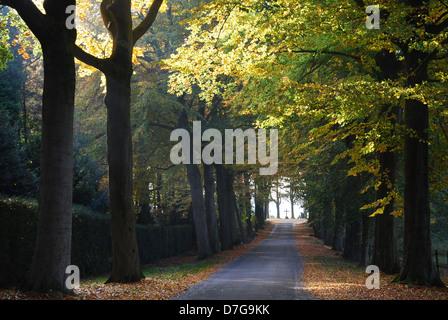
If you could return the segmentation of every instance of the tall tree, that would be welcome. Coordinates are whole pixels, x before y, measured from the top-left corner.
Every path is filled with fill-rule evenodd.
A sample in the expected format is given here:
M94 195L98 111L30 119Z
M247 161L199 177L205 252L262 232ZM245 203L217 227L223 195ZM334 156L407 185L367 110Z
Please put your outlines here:
M285 147L285 154L298 155L295 161L306 161L309 154L325 152L325 145L353 134L356 138L352 146L335 159L349 156L355 165L346 172L352 176L366 171L372 177L370 186L378 187L379 161L375 154L404 149L405 157L404 226L404 260L398 281L431 284L440 283L431 261L428 152L430 109L445 104L446 88L446 56L447 7L444 2L416 0L378 1L382 16L380 29L366 29L366 2L361 0L348 1L342 6L336 1L329 0L324 2L277 0L263 3L247 0L234 5L219 0L205 7L210 11L191 23L191 34L171 64L180 73L173 75L172 84L182 91L192 83L199 85L206 92L202 95L210 100L216 93L229 92L225 98L235 104L245 105L245 111L260 114L259 123L267 125L277 124L284 127L284 136L293 135L300 142L300 131L296 129L298 114L316 125L308 131L309 141L304 141L301 147ZM375 76L375 56L382 50L392 53L405 64L399 79L378 81ZM399 135L390 130L392 114L383 112L386 105L398 105L404 109L405 125ZM389 195L374 203L376 214L384 210L387 203L384 199L399 196L393 188L388 188ZM231 91L224 75L233 76L236 90ZM200 26L207 23L211 27L206 30ZM216 64L216 57L227 63ZM366 205L362 209L368 209L374 206ZM186 67L183 59L191 63ZM281 104L283 108L271 108Z
M154 0L143 20L134 29L131 12L131 0L103 0L101 4L101 12L103 21L111 36L113 43L112 54L108 58L100 59L86 52L78 46L74 46L77 59L100 70L105 75L107 92L105 102L107 109L107 137L109 174L111 227L113 243L113 268L107 282L130 282L137 281L144 277L142 272L138 249L135 226L136 222L133 205L133 183L132 176L133 172L132 141L130 117L131 99L131 91L130 84L133 71L132 57L135 44L153 24L163 0Z
M428 144L429 116L428 105L419 99L409 98L405 100L405 126L408 131L404 141L404 223L403 246L403 263L397 281L427 285L443 285L432 259L430 229L429 172L429 157ZM411 47L412 42L402 42L398 43L404 54L405 71L407 76L407 87L414 88L428 80L428 66L431 61L436 58L439 49L435 48L431 51ZM426 24L424 17L429 15L429 1L417 0L403 2L410 7L408 18L409 24L418 29L423 25L426 32L434 37L448 28L448 18L438 24L432 23ZM438 22L448 11L446 11L434 21ZM440 41L446 44L448 37Z
M383 212L375 216L373 254L372 263L378 266L380 270L388 274L394 274L398 272L400 268L397 239L397 220L393 213L395 210L394 206L395 202L395 198L389 198L390 191L396 187L396 183L398 152L393 150L389 147L386 151L379 154L379 160L381 179L382 180L377 192L377 199L390 199L384 207ZM401 66L395 54L383 49L376 54L376 63L379 68L378 81L396 80L400 71ZM398 114L398 106L385 105L382 112L387 115L392 127L396 125Z
M190 146L189 150L191 154L184 155L190 159L186 165L187 175L190 186L190 192L192 200L193 212L193 216L197 245L198 259L203 259L212 254L212 248L210 247L210 243L208 227L205 209L205 204L203 195L203 191L199 166L194 161L194 149L193 134L189 133L191 138L189 142ZM188 116L185 109L180 112L178 124L179 128L188 129Z
M231 175L228 168L225 168L223 164L215 164L216 174L217 193L218 203L219 217L219 221L221 244L221 251L229 250L233 249L234 245L234 235L233 231L235 224L233 199L231 194L232 190L231 182Z
M42 105L42 138L40 172L39 209L39 220L37 230L37 236L32 263L23 285L23 289L35 291L52 291L67 292L65 270L70 263L71 249L72 209L73 142L73 124L75 81L75 66L73 49L76 38L76 32L66 27L67 13L67 7L75 4L75 0L45 0L43 4L45 14L39 10L31 0L1 0L0 4L9 6L15 9L41 44L44 63L44 89Z
M210 245L213 253L219 253L220 249L219 244L219 240L218 225L216 205L215 198L215 181L213 171L213 166L208 164L203 164L204 184L204 195L206 218L207 222Z

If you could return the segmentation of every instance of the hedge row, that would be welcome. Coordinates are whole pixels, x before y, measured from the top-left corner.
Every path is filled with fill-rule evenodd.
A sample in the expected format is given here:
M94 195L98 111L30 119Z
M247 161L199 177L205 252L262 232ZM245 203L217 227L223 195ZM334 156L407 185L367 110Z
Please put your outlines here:
M0 287L7 287L19 285L30 265L34 248L37 226L37 214L38 206L36 200L22 199L0 199ZM72 259L71 263L78 266L82 277L86 277L110 272L112 265L112 254L109 215L92 212L81 206L74 206L73 211ZM149 226L137 225L137 235L141 260L142 264L148 264L162 259L180 255L194 249L194 233L192 225L166 226Z

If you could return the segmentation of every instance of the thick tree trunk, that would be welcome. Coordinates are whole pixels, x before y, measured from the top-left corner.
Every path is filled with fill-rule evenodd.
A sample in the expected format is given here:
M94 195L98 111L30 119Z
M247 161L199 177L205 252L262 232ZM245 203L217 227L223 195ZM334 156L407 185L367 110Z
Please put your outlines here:
M400 269L400 264L398 258L398 253L396 241L397 241L396 230L396 218L392 215L383 213L375 216L374 242L372 264L377 265L381 271L387 274L392 274L397 273Z
M76 57L82 61L100 70L106 76L107 86L106 104L108 116L107 123L110 197L110 205L113 259L113 269L107 282L131 282L139 280L144 277L141 268L137 243L133 199L132 169L133 165L132 150L132 139L130 121L130 80L133 72L132 63L133 48L135 44L153 24L163 0L154 0L147 14L138 26L133 29L131 6L131 0L110 1L102 0L100 8L103 21L113 40L113 47L111 56L106 59L99 59L87 53L78 46L74 46Z
M58 28L58 30L50 29L47 39L41 39L44 61L44 84L42 114L42 135L38 221L36 242L31 266L23 284L22 290L68 292L65 282L66 276L65 271L71 260L72 206L73 166L73 124L75 80L75 67L72 49L75 36L66 30Z
M390 203L385 207L383 213L375 216L373 253L372 264L377 265L381 271L387 274L397 273L400 268L397 243L396 218L391 214L394 210L394 198ZM396 179L396 169L397 155L395 151L388 150L379 155L380 171L382 182L377 192L377 199L382 199L386 197L391 190L395 187ZM376 54L376 65L380 68L379 81L397 79L400 64L395 55L387 50L382 50ZM397 108L386 105L382 107L383 114L387 115L390 123L392 126L396 124Z
M203 164L204 180L204 188L205 210L209 236L210 246L214 254L220 252L219 239L218 226L216 206L215 199L215 183L214 178L213 169L212 165Z
M400 268L400 264L398 254L396 223L396 218L391 214L394 209L394 201L393 200L384 208L384 212L375 216L374 236L374 240L372 264L377 265L381 271L387 274L393 274L398 272ZM386 176L377 193L377 198L380 199L386 197L389 191L388 183L395 184L395 176L396 156L395 152L385 152L380 155L380 164L381 172Z
M205 212L205 206L204 202L200 171L197 164L187 164L187 174L190 186L190 190L192 199L193 211L193 217L196 236L197 246L197 251L198 259L204 259L212 254L212 250L210 246L209 237Z
M210 246L208 228L206 218L205 205L200 171L198 165L193 163L193 154L194 150L193 145L193 139L190 139L190 151L188 164L186 164L187 176L189 182L193 211L193 219L196 237L198 259L204 259L212 254L212 250ZM188 116L185 109L184 109L179 116L178 123L178 128L188 129ZM184 103L183 98L180 102Z
M130 114L130 79L132 72L132 66L106 75L107 85L107 93L105 102L107 107L107 140L108 152L107 156L109 168L110 208L112 240L113 262L112 272L107 281L123 283L138 281L144 277L142 272L136 236L136 222L133 205L133 168L132 145Z
M418 137L405 136L405 180L404 203L404 223L403 246L403 264L398 277L396 281L425 285L441 285L441 281L432 260L431 253L430 224L429 190L428 155L428 146L427 142L428 136L428 106L416 100L407 100L405 108L405 121L407 129L414 130Z
M408 99L405 103L405 127L416 135L407 134L405 138L404 151L404 176L405 180L404 193L404 223L403 246L403 260L402 267L396 281L401 282L425 285L443 285L432 261L431 252L430 223L429 184L428 151L428 137L429 121L428 106L417 100ZM408 79L408 85L413 86L427 79L427 63L426 54L419 51L412 50L405 55L406 72L410 75ZM418 72L414 72L418 68Z

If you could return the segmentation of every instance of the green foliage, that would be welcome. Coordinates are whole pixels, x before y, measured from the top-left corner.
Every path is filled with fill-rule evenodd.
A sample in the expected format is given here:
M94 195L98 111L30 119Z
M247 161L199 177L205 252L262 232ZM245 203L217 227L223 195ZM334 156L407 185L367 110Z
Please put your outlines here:
M210 103L214 97L220 96L242 114L256 114L258 125L267 127L274 126L280 128L280 154L283 161L280 171L289 176L301 179L291 168L305 164L311 155L325 154L333 142L352 136L355 140L350 147L333 156L335 161L347 158L351 166L346 171L348 175L367 174L372 178L364 190L378 189L382 182L378 156L387 150L402 151L404 136L415 134L404 129L401 122L405 99L417 99L427 104L433 117L432 134L446 147L444 128L446 124L446 50L443 46L446 41L445 15L447 9L442 3L432 2L419 9L400 1L378 1L382 16L380 30L366 28L365 7L358 1L300 1L278 0L263 4L254 0L235 2L215 1L194 11L195 16L188 20L189 37L172 57L164 62L170 69L170 91L179 95L192 92L195 85L201 89L200 97ZM405 70L403 62L411 50L420 50L428 55L430 81L414 86L408 85L413 75ZM437 146L432 149L434 168L432 188L440 190L446 187L446 154ZM381 76L381 72L391 72L376 62L378 52L391 52L396 60L397 77L388 79ZM401 202L396 186L389 186L389 196L365 208L376 207L379 214L392 196ZM397 115L393 116L383 108L388 105L399 109Z
M74 138L74 165L73 188L73 202L82 205L87 206L96 211L104 212L108 209L107 200L107 191L100 189L100 181L107 173L107 169L90 155L89 150L90 142L85 134L80 131Z
M3 197L0 201L0 228L0 286L4 287L12 285L18 285L28 270L33 253L37 224L37 212L38 208L37 201L33 200L11 200Z
M1 178L0 183L0 193L12 195L34 195L36 191L36 185L37 181L36 172L28 168L28 165L30 161L24 148L23 148L17 133L18 127L11 123L10 119L4 111L0 110L0 123L2 124L0 127L0 174Z

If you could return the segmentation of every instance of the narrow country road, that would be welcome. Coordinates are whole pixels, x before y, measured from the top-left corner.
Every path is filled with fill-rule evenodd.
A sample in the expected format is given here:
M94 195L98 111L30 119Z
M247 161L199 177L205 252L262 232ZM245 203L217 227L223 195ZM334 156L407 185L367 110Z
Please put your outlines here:
M177 300L295 300L310 299L302 288L299 279L303 262L297 250L296 241L294 237L294 225L301 220L286 220L276 224L268 237L250 251L226 265L218 272L202 282L192 287L185 293L177 298Z

